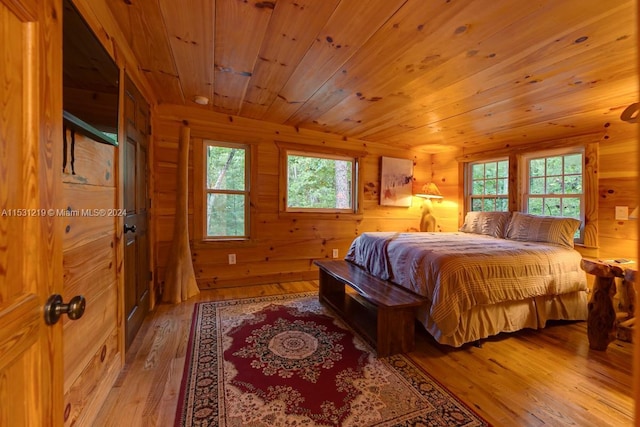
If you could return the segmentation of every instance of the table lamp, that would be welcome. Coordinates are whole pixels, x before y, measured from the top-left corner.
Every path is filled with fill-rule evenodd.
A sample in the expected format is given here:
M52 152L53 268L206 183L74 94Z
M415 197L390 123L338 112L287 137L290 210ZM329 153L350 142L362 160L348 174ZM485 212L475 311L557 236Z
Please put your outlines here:
M436 231L436 219L433 214L433 207L431 199L442 199L443 197L435 183L433 182L426 184L422 187L421 192L415 195L416 197L420 197L425 199L422 206L422 211L420 223L420 232L432 232Z

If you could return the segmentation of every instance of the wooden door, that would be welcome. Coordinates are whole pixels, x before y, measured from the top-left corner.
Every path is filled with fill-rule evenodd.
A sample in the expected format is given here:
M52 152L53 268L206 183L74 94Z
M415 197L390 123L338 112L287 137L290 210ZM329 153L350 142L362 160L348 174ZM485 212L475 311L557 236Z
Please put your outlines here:
M62 424L62 323L46 326L42 309L51 293L60 293L62 287L61 227L57 209L63 207L54 205L59 192L62 152L61 55L52 53L61 50L61 6L59 0L0 0L0 152L0 426L57 426Z
M150 299L150 272L148 226L149 219L148 192L148 172L147 163L148 157L149 107L145 100L130 79L127 76L125 86L125 112L126 136L124 144L124 204L126 211L124 230L125 241L124 258L125 280L125 302L126 328L125 344L127 349L140 327L145 316L148 312Z

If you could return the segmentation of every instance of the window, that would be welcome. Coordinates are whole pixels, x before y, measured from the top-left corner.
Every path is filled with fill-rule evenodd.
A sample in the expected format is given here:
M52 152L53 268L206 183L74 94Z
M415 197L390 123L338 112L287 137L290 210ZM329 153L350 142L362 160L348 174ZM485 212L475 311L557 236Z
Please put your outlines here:
M468 165L467 175L469 178L467 181L467 190L469 211L508 211L508 199L509 163L508 159L500 159L491 161L475 162Z
M291 213L304 213L322 215L332 214L355 215L361 215L361 209L360 202L363 190L360 186L361 178L360 164L366 153L339 148L322 146L313 146L279 141L280 158L279 213L285 215Z
M580 229L575 233L575 242L586 248L598 248L598 223L597 219L598 205L598 143L589 143L558 148L554 142L538 144L536 151L525 152L522 148L514 152L503 150L494 158L489 160L480 152L476 158L467 157L469 162L460 165L464 172L465 204L465 211L515 210L535 215L548 216L571 217L581 221Z
M583 173L584 155L583 150L575 150L564 152L553 152L537 153L525 156L526 187L524 201L524 211L530 214L576 218L584 224L584 202ZM580 239L581 231L577 230L575 238Z
M204 199L202 205L204 216L204 239L218 239L249 238L249 227L250 151L249 147L245 145L205 140L203 144L204 152Z
M286 211L309 211L354 212L356 205L356 192L357 160L352 157L291 151L287 151L286 158L287 171L286 178Z

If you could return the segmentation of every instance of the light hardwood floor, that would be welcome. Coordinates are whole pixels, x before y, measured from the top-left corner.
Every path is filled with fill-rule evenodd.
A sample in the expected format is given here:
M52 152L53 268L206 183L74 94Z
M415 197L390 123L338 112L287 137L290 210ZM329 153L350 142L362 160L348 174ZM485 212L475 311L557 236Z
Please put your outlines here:
M469 345L456 349L439 345L421 328L417 328L416 347L410 356L437 380L495 426L633 426L632 371L632 344L615 340L605 352L589 350L585 322L552 324L543 330L533 331L527 330L486 340L481 347ZM127 354L126 364L97 418L95 426L173 426L194 302L199 301L218 300L317 290L317 281L305 281L271 285L204 291L199 296L179 305L160 305L145 321Z

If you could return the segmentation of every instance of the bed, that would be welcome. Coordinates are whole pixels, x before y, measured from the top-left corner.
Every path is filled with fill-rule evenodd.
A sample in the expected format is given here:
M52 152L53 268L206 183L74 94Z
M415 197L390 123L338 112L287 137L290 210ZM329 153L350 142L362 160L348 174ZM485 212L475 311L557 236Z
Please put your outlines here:
M456 347L504 332L511 332L526 328L543 328L548 320L587 320L587 288L586 274L580 267L581 254L573 248L573 236L580 222L569 218L542 217L513 212L469 212L459 232L441 233L422 232L408 233L381 232L363 233L353 241L345 259L358 265L374 276L405 288L426 298L428 302L417 310L417 319L438 342Z

